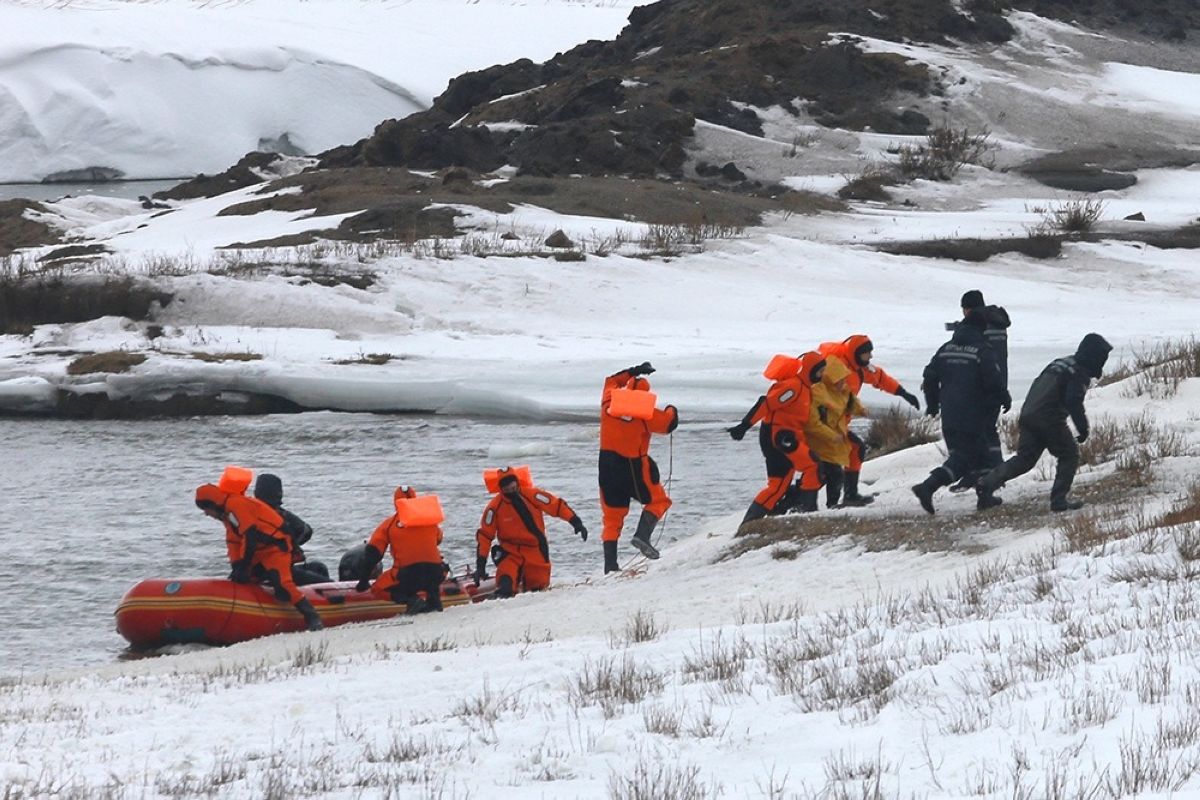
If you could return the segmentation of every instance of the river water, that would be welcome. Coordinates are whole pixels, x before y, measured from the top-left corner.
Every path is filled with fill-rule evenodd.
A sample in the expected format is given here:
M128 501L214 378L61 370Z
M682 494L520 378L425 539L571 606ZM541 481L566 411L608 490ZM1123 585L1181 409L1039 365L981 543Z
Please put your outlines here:
M57 200L67 196L93 195L126 199L136 199L142 196L151 196L156 192L174 187L186 179L167 179L165 180L138 180L97 183L26 183L0 184L0 201L15 199L27 199L41 202Z
M391 511L392 490L400 483L439 495L446 512L444 555L455 568L474 561L474 532L488 497L480 475L485 468L528 463L537 484L569 501L590 529L588 542L581 542L564 522L547 520L557 584L599 573L602 563L596 467L598 426L594 424L505 422L442 416L391 416L323 412L255 417L214 417L141 421L0 420L0 579L8 588L5 636L0 639L0 674L10 675L114 661L125 654L126 643L114 630L113 611L126 589L147 577L227 575L221 526L195 509L192 492L199 484L216 480L226 463L279 474L284 481L284 505L308 521L316 531L305 552L335 569L342 551L366 538ZM763 467L754 436L735 444L721 430L735 419L686 420L672 437L656 437L652 450L675 502L664 525L665 540L694 531L706 518L742 511L762 481ZM634 553L627 543L638 513L635 505L622 540L622 559Z

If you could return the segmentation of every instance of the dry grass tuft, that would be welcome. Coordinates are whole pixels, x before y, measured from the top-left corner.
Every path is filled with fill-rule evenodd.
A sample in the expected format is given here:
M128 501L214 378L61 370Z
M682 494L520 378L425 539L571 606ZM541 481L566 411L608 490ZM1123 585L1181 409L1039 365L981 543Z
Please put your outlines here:
M66 371L68 375L77 375L101 373L123 373L146 361L147 355L140 353L132 353L125 351L109 351L100 353L94 353L81 356L75 359L67 366Z
M1148 396L1155 397L1172 397L1182 381L1200 376L1200 343L1194 337L1182 340L1171 340L1155 344L1143 351L1135 354L1131 360L1122 364L1097 381L1099 385L1106 385L1127 379L1134 378L1126 393L1132 397Z
M871 418L871 425L866 434L865 439L869 449L867 458L874 458L893 452L926 443L938 441L940 437L936 421L932 418L911 413L897 407L891 407L882 413Z
M264 357L260 354L251 352L209 352L195 351L191 353L193 359L202 361L208 363L218 363L228 361L247 362L260 360Z
M996 145L989 141L990 135L987 131L974 135L966 127L958 131L946 124L931 130L923 144L915 145L902 145L895 150L897 157L896 166L902 175L909 180L920 179L939 181L950 181L963 166L970 164L987 164Z
M395 359L400 358L390 353L369 353L365 354L360 354L353 358L336 360L332 363L338 365L373 365L377 366L386 364Z

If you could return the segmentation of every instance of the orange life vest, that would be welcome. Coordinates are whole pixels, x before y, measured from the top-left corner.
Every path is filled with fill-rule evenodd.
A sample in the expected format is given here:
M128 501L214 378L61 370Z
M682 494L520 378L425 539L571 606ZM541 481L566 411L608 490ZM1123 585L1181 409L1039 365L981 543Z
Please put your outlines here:
M630 377L623 373L619 373L606 379L602 396L600 419L600 449L612 451L626 458L635 458L648 455L652 434L664 434L672 432L678 424L678 412L672 405L663 409L655 409L649 419L613 416L609 412L612 401L612 390L621 388L647 392L650 387L648 380L641 377Z

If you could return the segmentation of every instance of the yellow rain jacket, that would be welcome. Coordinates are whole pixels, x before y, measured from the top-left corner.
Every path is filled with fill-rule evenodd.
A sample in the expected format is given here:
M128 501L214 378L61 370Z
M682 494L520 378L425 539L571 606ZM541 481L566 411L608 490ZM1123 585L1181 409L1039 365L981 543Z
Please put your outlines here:
M849 423L852 416L865 416L866 410L848 386L850 371L839 358L829 358L823 378L813 388L810 414L805 429L806 440L815 460L848 466L850 461L851 444L848 437Z

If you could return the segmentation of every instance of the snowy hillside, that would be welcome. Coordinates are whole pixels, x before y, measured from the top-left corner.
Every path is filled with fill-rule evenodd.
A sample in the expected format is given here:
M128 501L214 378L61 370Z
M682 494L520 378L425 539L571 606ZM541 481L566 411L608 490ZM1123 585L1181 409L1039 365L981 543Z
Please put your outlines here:
M0 3L0 182L35 182L60 173L97 167L117 170L125 178L185 177L200 172L219 172L247 152L260 149L314 153L364 137L380 122L425 108L456 74L524 57L542 60L591 37L611 37L621 29L634 0L586 3L569 0L529 4L498 0L417 0L396 4L335 0L297 3L279 0L213 4L173 0L157 3L93 0L65 3L15 2Z

